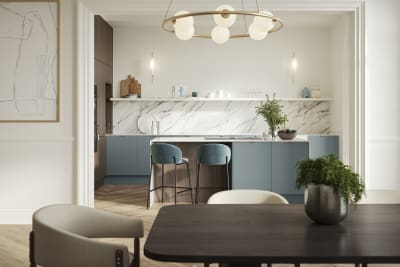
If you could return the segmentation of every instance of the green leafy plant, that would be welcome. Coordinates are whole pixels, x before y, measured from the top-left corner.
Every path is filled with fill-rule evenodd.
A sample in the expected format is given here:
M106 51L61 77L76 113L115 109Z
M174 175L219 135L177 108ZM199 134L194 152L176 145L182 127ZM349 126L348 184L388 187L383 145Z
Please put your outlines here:
M267 101L256 107L256 112L258 115L262 115L269 126L269 127L272 133L273 132L277 129L277 127L283 124L287 121L287 117L282 111L282 106L280 106L278 100L275 99L275 95L274 93L273 98L271 101L267 93L266 98L267 96Z
M360 178L358 174L353 172L350 166L346 165L333 154L329 154L328 156L312 159L308 159L297 162L297 174L296 187L306 186L311 183L318 184L323 184L333 186L339 193L343 197L353 203L358 203L365 191L365 184Z

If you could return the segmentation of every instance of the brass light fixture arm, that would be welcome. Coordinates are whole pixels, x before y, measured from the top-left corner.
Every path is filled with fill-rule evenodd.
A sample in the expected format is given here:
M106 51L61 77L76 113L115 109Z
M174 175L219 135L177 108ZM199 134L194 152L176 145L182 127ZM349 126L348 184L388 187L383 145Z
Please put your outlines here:
M268 18L274 22L274 28L269 31L269 33L279 31L283 26L283 21L276 17L266 14L259 13L256 11L232 11L225 10L221 11L209 11L193 12L177 16L173 16L165 19L162 24L162 28L166 31L171 33L175 32L173 25L177 19L188 17L205 16L209 16L217 14L224 15L231 15L231 14L248 16ZM229 38L236 38L249 37L249 35L246 31L246 33L232 34ZM194 34L193 37L200 38L211 38L211 35L207 34Z

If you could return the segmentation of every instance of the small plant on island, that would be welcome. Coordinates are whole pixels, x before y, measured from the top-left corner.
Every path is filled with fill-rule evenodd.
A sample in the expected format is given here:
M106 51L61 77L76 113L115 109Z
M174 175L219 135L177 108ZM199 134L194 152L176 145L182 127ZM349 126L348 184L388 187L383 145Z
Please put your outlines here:
M282 107L279 103L275 98L275 93L273 96L272 101L269 97L268 94L266 95L267 101L256 107L256 113L263 116L265 121L268 125L272 136L275 137L275 133L279 126L283 124L287 121L287 116L283 113L282 108Z
M333 154L330 154L326 156L313 159L308 159L297 162L297 175L296 186L298 189L303 186L306 186L310 184L322 184L331 186L346 200L350 203L356 204L361 200L362 196L365 192L365 184L358 174L353 172L350 166L346 165Z

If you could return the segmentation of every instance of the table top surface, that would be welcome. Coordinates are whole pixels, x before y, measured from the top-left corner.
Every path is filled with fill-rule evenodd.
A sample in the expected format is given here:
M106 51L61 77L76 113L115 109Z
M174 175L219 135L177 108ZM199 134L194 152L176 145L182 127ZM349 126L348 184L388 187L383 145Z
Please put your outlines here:
M303 205L204 205L200 206L188 205L169 206L161 208L147 239L144 249L145 255L153 260L179 262L262 263L363 263L400 263L400 204L384 205L359 205L351 208L349 216L340 224L331 226L315 224L306 216Z

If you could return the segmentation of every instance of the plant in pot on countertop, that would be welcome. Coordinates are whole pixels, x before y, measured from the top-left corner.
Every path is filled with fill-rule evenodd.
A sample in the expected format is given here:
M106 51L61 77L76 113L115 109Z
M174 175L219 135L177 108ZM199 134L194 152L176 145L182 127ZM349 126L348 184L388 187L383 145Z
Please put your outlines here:
M268 124L270 133L273 139L276 138L277 130L280 125L284 124L287 120L287 116L282 112L282 108L279 104L278 100L275 99L275 95L274 93L273 98L271 101L267 93L267 96L266 94L267 101L262 104L261 105L256 107L256 112L258 115L262 115L267 123Z
M297 163L297 175L296 186L298 189L305 185L305 210L308 216L316 222L323 224L336 224L343 220L348 215L349 203L357 204L360 200L365 191L365 187L364 183L357 173L353 172L350 166L346 165L333 154L327 156L314 159L302 160Z

